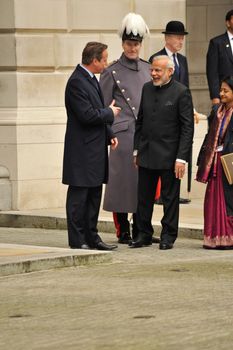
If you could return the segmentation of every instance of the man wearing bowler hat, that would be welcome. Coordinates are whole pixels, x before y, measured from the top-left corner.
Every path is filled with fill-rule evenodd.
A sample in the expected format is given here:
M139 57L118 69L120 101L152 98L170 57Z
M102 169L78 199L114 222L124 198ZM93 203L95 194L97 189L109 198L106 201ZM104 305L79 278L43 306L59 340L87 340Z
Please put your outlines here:
M148 59L151 64L155 56L166 55L173 60L175 68L173 76L175 80L180 82L189 88L189 77L187 60L185 56L179 53L183 46L184 38L188 33L185 29L184 24L179 21L169 21L166 26L166 30L162 32L165 36L165 47L161 50L155 53ZM192 153L190 150L188 178L189 176L188 182L188 192L190 192L191 174L191 163ZM190 199L184 198L180 198L180 203L185 204L190 202ZM158 204L162 204L161 197L155 201Z
M166 30L162 32L165 36L165 47L161 50L152 55L149 59L150 63L152 62L154 56L163 55L168 55L173 61L175 65L175 70L173 78L178 81L189 87L188 65L186 57L178 52L182 49L185 35L189 34L185 29L183 23L179 21L170 21L166 26Z

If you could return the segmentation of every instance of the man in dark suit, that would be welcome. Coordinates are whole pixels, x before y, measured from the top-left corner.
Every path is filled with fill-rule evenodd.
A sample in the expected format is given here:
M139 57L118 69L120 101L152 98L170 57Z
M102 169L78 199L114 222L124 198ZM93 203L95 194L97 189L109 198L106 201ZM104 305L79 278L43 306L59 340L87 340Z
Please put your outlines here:
M227 76L233 75L233 10L230 10L226 15L226 23L227 31L223 34L213 38L210 40L207 55L206 70L209 89L211 99L213 104L217 104L221 102L219 96L221 80Z
M82 54L82 64L78 65L69 79L66 87L65 96L65 104L67 112L67 125L65 139L65 143L63 167L63 183L69 185L68 189L66 206L69 246L73 248L85 249L94 248L101 250L111 250L117 247L116 245L109 245L104 243L98 234L97 223L100 205L102 190L102 184L107 182L108 174L108 156L107 147L110 142L114 149L117 145L118 141L113 136L110 126L114 119L120 112L120 108L114 106L114 100L109 107L105 108L102 94L97 80L95 76L96 73L101 73L107 64L107 45L96 42L90 42L85 47Z
M132 248L137 248L152 244L153 228L151 222L153 210L154 198L154 193L159 177L161 177L161 192L163 200L164 211L164 215L161 221L162 227L160 249L164 250L172 248L178 233L180 181L184 175L185 171L185 165L192 143L194 127L192 98L189 89L184 85L176 81L172 77L174 70L174 62L166 55L154 57L152 62L151 71L152 81L147 83L143 86L142 95L136 126L134 141L134 155L135 163L139 168L137 222L139 234L137 240L132 242Z
M185 28L182 22L178 21L171 21L167 23L165 31L161 32L165 35L165 47L161 50L152 55L149 59L150 64L154 57L160 55L166 55L170 57L173 61L175 66L174 74L173 75L174 79L180 82L189 88L189 78L188 65L187 60L185 56L179 53L183 46L184 38L188 33ZM192 148L188 158L189 163L188 182L188 192L190 192L191 186L192 152ZM185 204L190 202L190 199L186 198L180 198L180 203ZM160 198L154 202L158 204L162 204L162 199Z
M166 30L162 32L165 36L165 47L161 50L152 55L149 59L150 64L154 57L160 55L167 55L174 61L175 67L174 75L174 79L189 87L189 77L187 60L185 56L179 53L183 46L184 38L188 33L185 29L183 23L178 21L169 21L166 26Z

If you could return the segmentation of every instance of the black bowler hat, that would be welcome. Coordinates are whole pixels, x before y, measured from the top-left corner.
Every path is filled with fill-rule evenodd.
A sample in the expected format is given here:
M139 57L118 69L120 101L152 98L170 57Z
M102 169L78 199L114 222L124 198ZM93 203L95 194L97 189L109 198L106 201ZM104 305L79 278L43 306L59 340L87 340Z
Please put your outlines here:
M189 32L185 31L185 28L182 22L178 21L169 21L166 26L166 30L161 33L166 34L184 35L187 35L188 33Z

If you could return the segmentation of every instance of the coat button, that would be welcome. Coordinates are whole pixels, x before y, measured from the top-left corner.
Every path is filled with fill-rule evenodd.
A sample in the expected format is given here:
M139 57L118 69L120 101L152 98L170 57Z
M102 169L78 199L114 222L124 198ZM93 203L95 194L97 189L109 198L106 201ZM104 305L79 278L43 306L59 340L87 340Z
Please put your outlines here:
M135 110L135 107L132 107L132 110Z
M114 74L116 74L116 71L111 72Z
M121 81L117 80L117 83L120 84L120 82Z
M125 89L120 90L124 93L125 91Z
M127 101L130 101L130 98L127 98Z

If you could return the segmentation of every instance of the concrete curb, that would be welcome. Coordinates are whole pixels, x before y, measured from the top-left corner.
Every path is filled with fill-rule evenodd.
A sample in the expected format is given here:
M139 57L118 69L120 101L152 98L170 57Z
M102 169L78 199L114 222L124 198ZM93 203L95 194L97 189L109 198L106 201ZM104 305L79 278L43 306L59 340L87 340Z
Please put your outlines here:
M1 244L0 249L10 251L9 256L6 255L0 258L0 276L5 276L15 274L27 273L31 272L68 267L74 267L86 265L90 265L104 263L108 263L112 261L112 256L111 252L90 251L78 250L74 250L59 248L47 247L29 246L23 245ZM30 251L34 251L31 255Z
M22 214L0 213L0 227L27 228L33 228L54 229L63 230L67 229L66 218L53 216L32 215ZM203 230L201 225L197 225L179 224L179 237L191 238L196 239L203 239ZM98 228L100 232L115 233L115 228L113 222L100 218L98 224ZM160 234L161 227L159 222L153 225L155 234Z
M0 213L0 227L4 227L23 228L25 227L30 228L56 229L66 229L67 227L65 218L61 218L53 216L48 216L32 215L22 214Z

